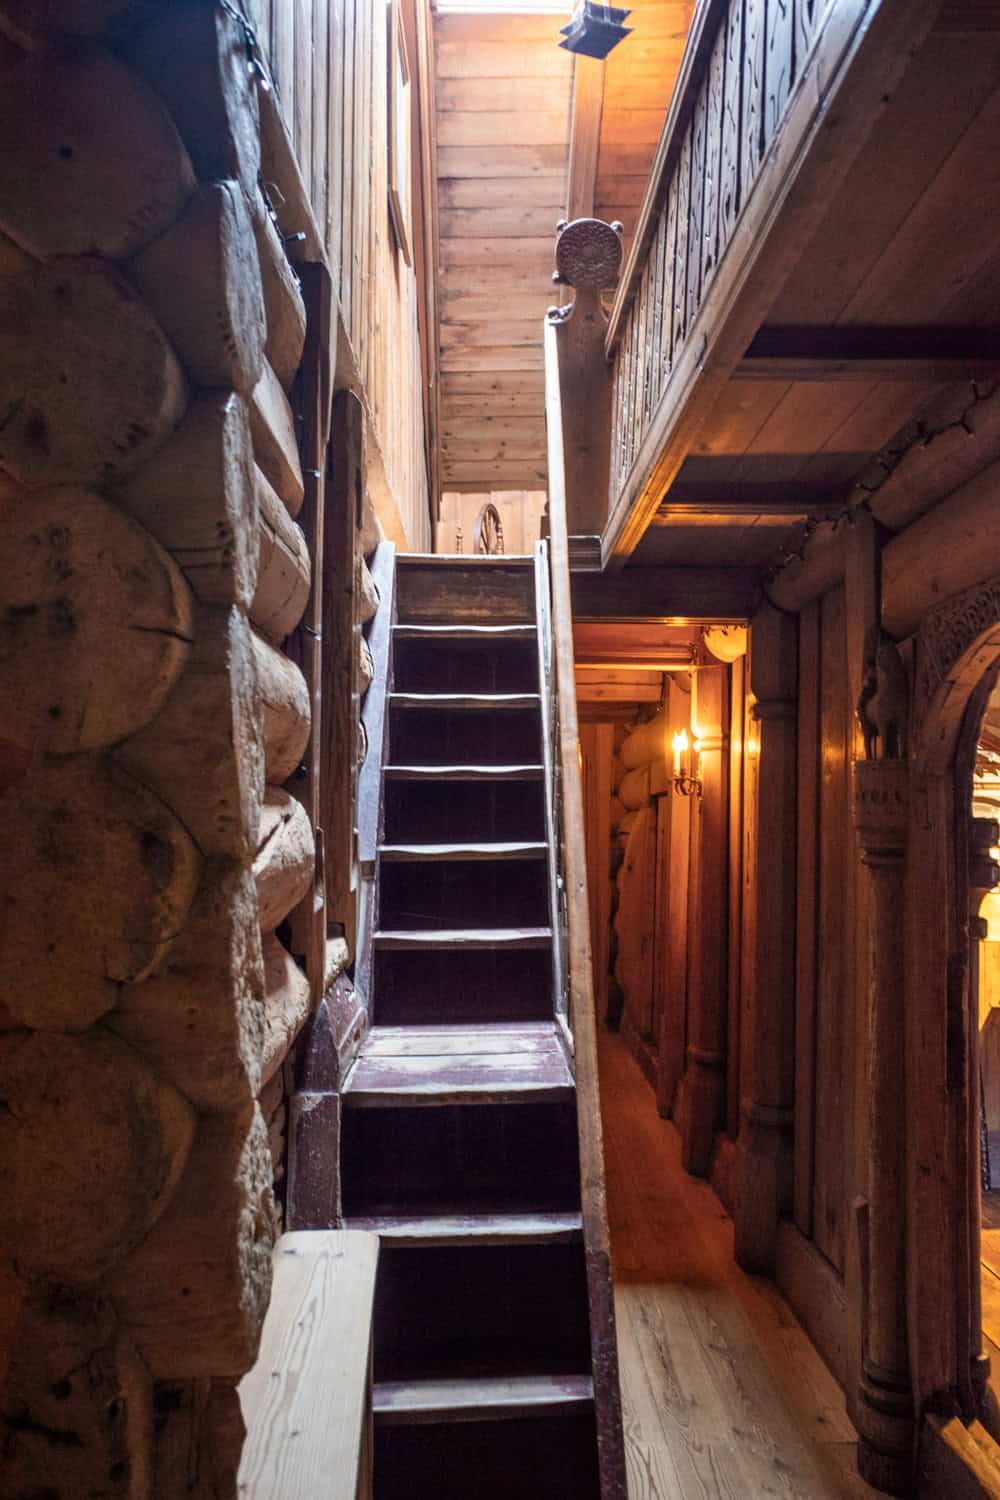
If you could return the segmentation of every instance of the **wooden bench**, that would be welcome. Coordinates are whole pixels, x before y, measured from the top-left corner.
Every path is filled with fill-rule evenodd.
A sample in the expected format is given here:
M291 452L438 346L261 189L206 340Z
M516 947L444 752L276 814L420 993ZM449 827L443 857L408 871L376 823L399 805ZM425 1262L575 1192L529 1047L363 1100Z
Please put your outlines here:
M238 1388L247 1432L239 1474L239 1496L247 1500L370 1500L372 1480L371 1327L379 1237L365 1231L300 1231L283 1235L275 1245L273 1292L265 1322L258 1360Z

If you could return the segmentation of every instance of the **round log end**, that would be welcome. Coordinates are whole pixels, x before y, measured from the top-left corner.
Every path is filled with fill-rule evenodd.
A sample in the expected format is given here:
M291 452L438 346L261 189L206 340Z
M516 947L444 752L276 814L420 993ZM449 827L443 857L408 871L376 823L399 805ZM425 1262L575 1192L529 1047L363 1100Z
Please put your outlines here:
M0 796L5 837L0 850L0 887L4 892L4 940L0 947L0 984L10 1024L40 1028L84 1029L114 1005L120 983L141 979L159 961L187 918L199 877L200 859L188 832L154 793L106 761L83 757L38 766Z
M64 42L38 48L6 74L0 96L0 225L13 240L38 257L99 255L114 259L126 258L167 229L182 209L195 184L192 166L175 126L158 96L109 52L92 42Z
M22 1275L72 1286L89 1284L106 1273L146 1236L170 1198L186 1164L194 1132L194 1114L190 1104L120 1040L99 1030L79 1038L34 1032L0 1057L0 1091L7 1107L0 1115L0 1187L4 1203L0 1239Z
M140 467L175 428L187 405L187 387L177 358L152 314L124 278L105 262L90 260L55 261L0 284L0 415L0 466L29 489L69 483L101 486Z
M108 747L128 737L155 717L182 671L194 633L190 588L170 556L147 531L100 496L73 486L0 498L0 713L6 738L28 752L65 754Z

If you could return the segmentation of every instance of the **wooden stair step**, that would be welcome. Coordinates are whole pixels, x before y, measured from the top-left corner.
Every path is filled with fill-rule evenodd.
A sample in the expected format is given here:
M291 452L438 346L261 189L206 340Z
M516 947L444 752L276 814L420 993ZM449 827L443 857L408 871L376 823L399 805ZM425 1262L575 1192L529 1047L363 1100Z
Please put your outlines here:
M373 1393L374 1419L378 1425L478 1421L550 1416L584 1410L593 1403L593 1386L591 1378L585 1375L513 1375L498 1377L380 1382L375 1385Z
M554 1023L545 1022L532 1025L406 1026L372 1028L342 1087L345 1101L355 1106L392 1107L397 1105L519 1102L563 1099L572 1093L573 1079Z
M536 625L524 623L501 625L487 625L470 623L436 624L416 624L397 624L394 628L394 635L397 640L447 641L454 640L488 642L496 640L505 641L536 641Z
M539 708L541 695L534 693L447 693L393 692L388 697L392 709L450 711L469 709L495 711L521 711Z
M395 862L502 861L545 858L548 845L542 841L524 842L440 843L398 843L381 845L380 856L383 860Z
M419 1247L491 1245L497 1246L575 1242L582 1238L582 1215L578 1212L546 1212L412 1214L363 1216L345 1219L345 1227L378 1234L386 1247Z
M467 781L529 781L542 780L544 773L544 765L529 763L525 764L489 765L473 764L429 764L425 765L405 764L387 765L384 769L385 778L391 780L431 781L436 780Z
M384 950L453 950L480 951L490 949L521 949L546 947L552 940L552 930L548 927L526 928L476 928L472 929L380 930L373 935L374 947Z

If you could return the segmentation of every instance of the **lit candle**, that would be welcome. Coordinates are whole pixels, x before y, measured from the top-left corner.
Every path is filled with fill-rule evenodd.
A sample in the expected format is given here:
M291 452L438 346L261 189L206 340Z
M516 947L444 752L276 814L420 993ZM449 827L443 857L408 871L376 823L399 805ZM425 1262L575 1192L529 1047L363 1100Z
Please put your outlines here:
M680 779L682 772L682 755L688 750L688 738L686 730L682 729L674 735L672 740L674 756L673 774L675 779Z

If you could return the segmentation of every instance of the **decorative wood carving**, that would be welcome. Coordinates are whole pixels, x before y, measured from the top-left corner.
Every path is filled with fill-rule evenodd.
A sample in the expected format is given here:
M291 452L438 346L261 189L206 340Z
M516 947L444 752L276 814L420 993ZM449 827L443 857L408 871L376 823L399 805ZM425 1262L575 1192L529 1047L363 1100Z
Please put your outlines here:
M744 202L760 167L763 150L764 67L765 55L765 0L746 0L744 27L741 156L742 198Z
M926 614L919 628L917 640L919 707L926 708L960 661L973 647L979 638L1000 624L1000 576L954 595Z
M673 340L672 358L687 334L687 288L688 244L690 232L690 191L692 147L690 126L681 149L677 172L677 219L675 265Z
M768 0L767 11L765 75L766 83L763 125L763 144L765 148L776 132L785 108L793 81L793 0Z
M708 116L708 82L706 77L696 100L692 123L691 142L690 219L688 238L687 304L687 326L691 327L700 305L701 285L702 243L706 164L706 135Z
M722 130L719 199L719 231L718 254L720 258L731 236L741 205L740 180L741 106L741 85L743 30L743 0L730 0L726 24L724 103L721 125Z
M720 186L722 167L723 114L725 105L725 65L728 27L720 28L713 47L709 67L707 90L706 149L701 245L701 285L703 289L714 270L718 258Z

